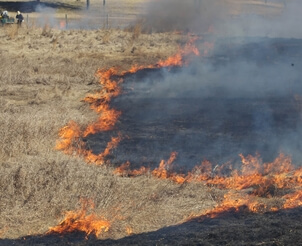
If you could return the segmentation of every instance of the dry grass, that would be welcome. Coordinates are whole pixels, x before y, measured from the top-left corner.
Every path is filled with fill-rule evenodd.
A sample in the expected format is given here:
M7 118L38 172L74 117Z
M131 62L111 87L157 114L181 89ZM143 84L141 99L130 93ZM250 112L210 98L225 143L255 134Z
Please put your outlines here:
M11 39L17 38L16 37L18 34L18 26L16 25L8 25L4 27L6 35Z
M0 33L0 54L2 58L0 64L0 137L1 141L0 156L0 238L17 238L31 234L43 234L52 226L56 225L63 216L63 212L80 208L80 198L90 198L95 204L95 211L113 222L111 229L100 237L105 238L119 238L127 236L127 228L131 228L133 233L141 233L155 230L182 222L185 217L212 208L221 197L223 192L200 184L190 184L178 185L168 180L159 180L147 175L132 179L113 175L113 167L88 165L81 158L66 155L54 149L58 131L72 119L84 127L98 116L81 100L86 94L99 90L100 86L97 79L94 75L97 69L117 66L124 70L135 64L151 64L172 54L177 50L178 44L186 42L186 37L171 33L154 33L150 35L142 33L141 24L128 31L110 29L106 30L58 30L46 25L40 29L33 20L28 26L24 25L19 29L14 25L4 27ZM130 1L131 13L137 13L135 4L144 0L122 1L123 6L117 4L112 7L122 11ZM297 106L301 108L301 99L297 98ZM91 5L100 3L94 0ZM66 13L61 9L58 13ZM114 0L115 4L121 1ZM83 5L85 1L79 1Z
M76 30L60 31L49 27L39 28L24 26L17 30L14 25L5 28L5 32L0 32L0 53L3 58L0 64L1 73L0 128L1 147L0 152L0 221L1 238L15 238L30 234L45 233L48 228L57 224L64 211L75 209L79 207L80 198L92 199L96 206L95 211L113 221L112 229L102 237L120 238L127 235L127 228L131 228L136 233L155 230L165 226L178 223L191 213L212 207L216 203L212 199L210 190L202 185L189 184L180 186L168 181L162 181L146 176L133 179L113 176L113 168L88 165L78 157L68 157L54 149L59 129L73 119L83 127L98 117L81 100L87 93L96 91L100 89L97 78L93 75L98 68L117 66L126 69L135 63L146 64L153 63L174 53L181 36L169 34L155 34L151 35L141 34L138 29L131 33L120 30ZM136 51L132 52L134 46Z

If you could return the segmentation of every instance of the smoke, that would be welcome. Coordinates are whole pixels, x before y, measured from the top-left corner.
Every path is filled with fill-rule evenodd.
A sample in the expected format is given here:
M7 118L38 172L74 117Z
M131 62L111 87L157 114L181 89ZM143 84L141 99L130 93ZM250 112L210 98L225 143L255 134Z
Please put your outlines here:
M96 5L94 4L88 9L81 7L71 6L67 4L64 7L68 9L77 10L76 17L73 13L69 14L66 12L58 13L58 3L39 3L35 8L35 12L39 13L39 14L35 22L36 25L42 27L48 26L51 27L63 29L87 29L85 30L94 29L98 29L108 27L107 13L105 8L103 8L100 4ZM112 21L109 23L113 26L117 26L117 24Z
M260 8L252 10L237 13L235 17L231 20L226 21L224 25L222 25L220 31L223 36L260 36L273 37L296 38L301 38L302 36L301 32L299 31L299 27L302 20L301 12L302 8L302 2L297 0L288 1L284 0L267 0L268 3Z
M264 161L272 161L282 152L291 156L295 164L301 165L302 125L301 109L302 101L302 65L300 57L302 56L302 42L299 38L298 25L300 18L299 14L302 4L294 0L286 5L281 0L255 1L245 3L244 8L234 8L236 1L197 1L163 0L147 4L148 13L144 24L149 30L160 31L182 30L203 33L203 37L197 45L202 48L204 40L215 40L214 50L206 56L196 58L189 66L177 69L145 70L125 79L123 86L123 95L115 99L112 106L123 112L117 127L126 137L117 148L113 162L121 163L128 160L134 165L157 166L161 159L167 159L171 151L179 152L177 163L184 168L191 168L205 159L220 164L229 161L240 163L239 153L244 155L260 153ZM93 146L93 139L89 145L98 152Z
M215 1L193 0L184 1L180 0L164 0L162 1L153 1L146 4L147 13L145 17L145 21L144 26L147 29L161 32L164 31L194 31L203 32L207 31L213 23L223 19L225 15L224 9L224 5L223 1Z
M47 26L53 27L55 26L59 26L59 22L55 16L56 11L54 8L43 6L45 5L37 5L35 11L40 14L39 15L36 21L37 21L37 25L42 27Z
M159 31L189 31L197 33L206 33L213 30L215 35L224 37L245 36L251 36L288 37L293 37L300 38L302 35L299 26L302 20L301 12L302 10L302 2L297 0L288 1L284 0L266 0L246 1L208 0L162 0L160 1L151 1L146 4L147 13L145 19L144 26L146 30Z
M113 162L122 163L129 160L134 168L143 165L157 166L161 159L167 159L171 151L179 152L177 162L181 167L190 169L205 159L221 164L230 161L240 163L239 153L246 155L259 153L264 161L272 161L282 152L292 157L295 164L301 165L302 126L301 111L302 97L296 101L296 95L302 95L302 65L299 58L302 51L302 42L295 39L274 38L228 39L223 38L216 41L215 48L208 57L198 57L188 66L176 69L144 70L126 78L123 84L123 94L114 100L112 107L122 111L122 115L116 127L125 137L117 148ZM103 133L89 141L91 147L98 152L92 143L99 138L105 138Z

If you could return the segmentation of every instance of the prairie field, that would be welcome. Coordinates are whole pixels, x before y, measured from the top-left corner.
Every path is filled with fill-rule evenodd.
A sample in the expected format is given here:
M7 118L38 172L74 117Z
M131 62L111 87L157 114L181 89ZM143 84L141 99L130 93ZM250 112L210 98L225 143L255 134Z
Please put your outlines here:
M137 228L132 224L133 230L146 231L151 224L152 230L177 222L183 215L182 211L189 213L186 208L198 203L197 210L201 206L211 206L215 203L203 189L194 196L194 186L182 188L170 182L160 182L149 177L140 178L136 180L114 177L112 167L99 167L86 164L81 158L68 156L54 149L59 130L71 120L78 122L83 127L96 119L97 115L89 109L89 105L81 101L86 94L100 90L99 80L95 75L97 69L117 66L124 71L136 64L152 64L175 53L179 44L185 41L186 37L171 33L143 34L114 29L82 30L59 30L48 26L40 27L23 25L20 29L15 25L1 27L1 42L0 51L2 59L1 66L1 173L1 238L17 238L25 235L45 233L49 227L56 225L63 212L78 208L81 198L93 199L97 209L106 217L110 210L122 210L114 212L110 216L124 216L124 212L132 209L133 217L137 210L146 211L147 214L137 213L136 218ZM189 201L178 202L170 201L171 196L164 197L166 192L178 193L180 188ZM166 211L172 209L171 205L183 207L170 220L162 220ZM124 221L112 234L113 238L123 237L128 222ZM141 223L153 211L163 211L146 224ZM159 194L161 202L152 199L152 194ZM119 204L127 204L121 208ZM153 210L148 212L147 206ZM132 206L138 207L133 211ZM199 199L201 203L194 201Z
M179 184L173 180L156 178L149 172L136 177L114 174L115 165L109 161L104 165L94 165L75 153L67 155L55 148L61 129L73 120L83 129L98 119L98 114L92 110L87 102L83 101L85 97L101 90L100 78L96 74L99 69L116 68L120 71L127 71L134 65L149 66L176 54L194 35L174 30L162 32L150 31L144 33L141 23L138 19L146 13L145 3L153 0L107 0L104 8L102 1L90 0L90 11L86 10L86 0L41 1L46 10L38 11L35 1L16 1L0 1L0 9L7 9L12 16L20 9L26 19L20 28L15 24L0 26L0 140L0 245L83 245L110 244L123 245L127 244L140 245L202 245L239 245L252 245L254 241L261 245L261 240L257 241L256 235L262 228L274 234L271 238L261 234L263 245L282 245L302 241L300 234L302 228L297 219L301 216L301 209L277 212L273 215L264 209L264 215L245 213L244 209L237 215L230 214L212 220L207 217L205 224L189 219L214 208L222 202L224 195L228 190L200 182L190 182ZM84 236L49 237L47 231L61 222L66 212L80 210L84 200L93 204L88 210L109 221L111 227L96 237ZM253 11L263 11L264 1L244 1L226 0L233 5L231 16L248 9L247 5L252 5ZM281 206L283 194L276 197L269 196L258 198L269 207ZM265 11L273 16L282 12L283 1L271 1ZM242 237L232 240L231 232L236 234L237 229ZM197 47L203 49L206 45L202 42L198 42ZM245 243L241 243L245 234L249 235ZM244 190L241 194L247 194L250 190ZM208 40L212 40L213 36L209 33ZM65 22L68 15L68 27ZM298 97L295 106L300 102ZM164 159L168 156L158 157Z

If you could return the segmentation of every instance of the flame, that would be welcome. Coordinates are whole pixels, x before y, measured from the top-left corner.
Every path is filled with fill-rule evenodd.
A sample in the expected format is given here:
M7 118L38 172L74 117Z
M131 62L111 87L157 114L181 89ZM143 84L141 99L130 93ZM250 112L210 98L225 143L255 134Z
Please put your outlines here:
M60 140L57 141L55 149L64 151L64 153L69 154L71 154L74 150L73 143L75 142L79 142L79 141L81 134L80 127L74 121L70 121L67 126L63 127L59 132L59 134Z
M132 66L129 70L122 73L121 72L122 75L131 74L138 72L139 70L156 68L169 67L180 67L186 64L188 64L183 59L191 55L199 56L200 54L199 50L198 49L194 44L198 39L199 38L195 37L190 39L189 40L185 45L184 47L180 47L178 48L178 52L176 54L169 57L167 59L158 61L156 64L152 65L136 65ZM212 49L214 46L213 44Z
M149 172L153 177L170 180L179 184L194 182L201 182L208 186L213 186L222 189L229 189L224 198L215 208L193 216L204 216L212 218L228 210L238 211L243 207L250 212L273 211L301 206L302 201L302 168L296 169L292 163L290 157L280 154L272 163L263 163L259 155L253 156L250 155L246 156L240 154L241 162L241 169L234 169L231 163L226 163L220 166L213 166L210 162L206 160L186 174L182 174L173 172L173 164L177 156L177 152L172 152L168 161L162 160L159 164L158 168L151 170L145 167L133 170L130 169L130 162L126 162L114 170L114 174L129 177L134 177L145 174ZM119 111L110 107L111 100L122 93L120 85L124 80L124 76L128 74L132 74L147 68L156 68L176 66L182 66L186 64L184 57L192 55L200 55L198 49L193 45L197 38L193 38L174 55L153 65L135 65L127 71L119 72L117 68L111 68L107 70L101 69L97 71L102 88L98 93L88 95L82 100L89 104L91 109L95 111L99 116L98 120L88 126L82 131L75 122L71 122L60 130L59 134L60 140L57 142L56 149L63 151L68 154L76 153L83 156L88 163L105 164L105 157L109 155L122 139L121 135L112 138L103 152L99 154L93 154L91 150L87 150L85 144L81 139L97 132L109 131L113 130L121 114ZM279 189L289 189L288 194L281 197L285 203L280 207L269 207L260 200L274 196L274 191ZM81 219L87 215L83 211L79 213L71 212L67 214L67 219L76 221L74 215ZM204 42L204 55L208 54L209 50L213 49L213 44ZM107 226L104 231L109 229L110 224L108 222ZM64 219L60 226L67 224ZM88 230L91 234L93 230Z
M173 56L170 57L163 61L159 61L157 65L160 67L179 66L183 66L184 64L183 58L187 56L192 55L199 56L200 54L199 50L197 48L194 44L196 42L197 38L195 37L193 38L192 38L187 42L183 48L179 48L179 52Z
M229 189L229 192L224 195L223 201L213 209L203 212L200 214L190 215L187 220L196 217L208 217L212 218L217 216L224 212L231 210L238 211L243 208L250 212L276 211L280 209L285 209L294 208L302 205L302 168L295 169L291 161L291 158L281 153L272 163L263 163L259 155L253 156L249 155L245 157L240 153L242 164L241 170L233 170L232 164L228 163L219 167L214 167L209 161L205 160L200 165L193 168L193 170L186 175L173 172L173 163L177 156L177 152L172 152L168 161L162 160L157 168L151 171L152 176L162 179L166 179L171 180L179 184L194 182L201 182L209 186L215 186L222 189ZM268 207L261 199L274 197L274 192L278 189L296 190L281 197L284 201L284 205L280 207L272 206ZM138 170L130 170L130 162L127 162L115 169L114 173L123 176L129 176L134 177L146 173L144 166ZM232 172L228 175L224 175L225 168ZM247 194L245 189L249 189Z
M81 131L80 127L76 123L72 121L66 126L59 131L59 139L56 144L56 149L62 151L67 154L71 154L75 153L84 157L85 160L89 163L104 164L105 157L109 155L112 150L117 146L121 139L121 136L111 139L106 148L101 154L94 154L91 150L87 150L85 142L81 139L98 132L110 131L113 130L116 123L121 115L121 112L110 107L111 100L121 94L120 84L123 83L125 75L135 73L140 70L148 68L157 68L173 66L181 66L184 64L183 57L192 54L199 55L199 50L193 45L197 38L194 38L189 40L187 44L183 48L179 48L179 52L163 61L159 61L157 64L145 66L141 66L135 65L127 71L119 72L117 68L113 67L109 69L100 69L96 72L96 76L100 78L100 84L102 85L102 89L98 92L94 94L89 94L82 100L90 105L90 108L96 112L99 116L98 120L88 125L85 130ZM149 170L145 168L141 168L140 170L136 170L128 174L136 176L145 173Z
M201 173L194 174L198 177L193 176L193 172L189 174L191 178L186 178L186 182L198 181L202 181L209 185L215 184L222 188L232 189L224 195L224 200L214 208L198 214L190 215L187 220L194 218L213 218L227 211L238 211L242 208L246 208L246 211L256 213L268 211L277 211L280 209L290 209L302 206L302 168L295 169L291 162L291 159L283 154L281 154L271 163L262 163L262 162L258 155L254 157L250 155L246 157L240 154L242 161L242 167L240 171L234 170L230 176L224 176L220 173L213 177L211 173L211 164L208 162L204 162L201 167L195 168L195 173L199 171ZM280 207L274 206L269 207L265 202L261 202L263 196L270 198L274 195L270 193L270 189L289 189L290 193L281 197L285 202ZM239 191L247 188L253 189L248 193L241 191Z
M9 228L6 226L0 229L0 239L4 237L2 236L7 232Z
M188 221L194 218L204 219L205 218L213 218L217 217L222 214L229 211L238 212L242 210L247 212L256 213L260 213L264 212L269 211L275 212L281 209L290 209L302 206L302 189L295 192L281 197L285 199L283 206L279 207L272 206L270 207L259 199L257 196L246 194L239 193L235 193L232 191L227 192L224 196L223 201L218 205L212 209L206 211L199 214L192 214L184 221Z
M49 228L48 234L66 234L76 232L84 232L88 236L93 233L97 238L102 232L107 232L110 228L110 222L94 213L86 215L88 209L92 209L94 206L92 202L86 200L82 200L82 205L81 209L74 211L68 211L65 213L65 217L57 226Z
M285 209L295 208L301 206L302 206L302 190L299 190L295 192L284 196L283 198L286 199L286 200L283 206L284 206Z
M121 135L116 136L118 137L113 137L112 136L111 141L108 142L106 147L104 151L101 153L97 155L92 153L92 151L85 151L83 154L85 158L85 160L89 163L93 163L99 165L101 165L105 163L105 157L109 155L111 152L118 144L121 140L122 139Z
M172 152L168 161L166 162L163 160L160 162L159 167L155 169L152 171L152 175L159 178L166 179L168 178L168 174L169 168L170 168L172 163L173 163L177 156L177 152Z
M59 24L60 29L65 29L66 27L66 21L61 20Z
M251 211L258 211L259 203L255 201L254 197L246 195L241 196L232 192L229 192L224 195L224 201L212 210L208 211L205 213L208 217L213 218L225 211L232 209L235 209L235 211L239 211L239 208L243 206L247 206L248 210Z
M104 110L98 120L98 121L92 124L87 127L83 134L84 137L86 137L90 134L94 134L98 132L113 130L113 127L121 114L122 113L114 109L106 109L108 110Z
M281 153L272 163L262 163L262 162L259 156L253 156L249 155L245 158L241 153L242 165L241 170L234 170L230 163L223 165L219 168L213 168L212 164L208 161L203 161L200 166L195 166L191 172L186 175L173 172L173 168L172 164L175 160L177 156L177 152L172 152L168 161L162 160L157 168L150 172L155 177L162 179L169 179L180 184L194 182L203 182L209 185L214 185L220 188L238 190L253 188L255 193L260 196L269 195L269 191L270 187L274 187L278 189L288 189L302 186L302 168L294 170L294 167L291 162L291 158ZM127 162L115 169L114 173L123 176L137 176L146 173L146 168L142 167L138 170L130 170L130 162ZM231 171L231 175L224 175L223 172L226 167Z
M120 166L115 169L113 173L120 176L128 176L129 174L130 162L128 161L126 162Z
M127 235L132 235L133 234L133 230L129 225L128 227L127 225L126 230Z

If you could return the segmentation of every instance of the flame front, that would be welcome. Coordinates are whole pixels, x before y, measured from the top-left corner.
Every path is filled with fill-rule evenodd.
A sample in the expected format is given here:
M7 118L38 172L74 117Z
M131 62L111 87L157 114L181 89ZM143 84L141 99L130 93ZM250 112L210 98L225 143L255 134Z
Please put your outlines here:
M260 156L246 156L240 155L242 165L240 170L237 170L229 163L219 166L214 166L208 161L204 161L186 174L182 174L173 172L173 164L177 157L177 152L172 152L168 161L162 160L159 164L158 168L151 170L145 167L134 170L130 169L131 163L127 162L118 167L114 170L114 174L129 177L134 177L145 174L149 172L152 176L161 179L170 180L179 184L196 182L204 184L208 186L228 190L224 196L223 200L213 209L189 216L189 219L196 216L215 217L222 213L231 209L238 211L241 207L245 207L250 212L275 211L279 209L288 209L297 207L302 205L302 168L295 168L290 158L281 153L272 163L263 163ZM85 144L81 139L97 132L109 131L113 130L121 114L119 111L110 107L110 103L112 99L120 95L121 91L120 85L123 81L125 75L135 73L140 70L148 68L155 68L177 66L185 65L184 58L190 54L199 55L199 52L194 45L196 39L192 39L176 54L153 65L143 66L134 65L129 71L120 72L115 68L111 68L107 70L98 70L97 74L100 78L100 83L102 87L101 91L95 94L91 94L86 96L83 101L87 102L94 111L99 114L99 119L88 126L82 131L75 122L71 122L66 126L61 129L59 133L60 139L57 143L56 149L63 151L68 154L76 153L84 157L88 163L105 164L105 159L118 144L122 138L120 134L116 137L112 137L102 154L93 154L91 150L87 150ZM94 215L86 216L86 210L82 208L82 210L75 212L67 212L64 220L57 226L50 229L50 232L71 231L79 230L85 231L88 235L92 233L98 235L103 231L108 231L110 224L108 221L100 219ZM268 206L260 199L273 197L278 189L286 189L287 195L278 196L284 201L280 207ZM214 46L210 43L204 43L205 48L204 55ZM130 228L126 230L130 235L133 229ZM87 220L93 222L86 223Z
M207 211L197 215L192 215L188 218L203 216L210 217L214 217L224 212L234 208L236 212L241 206L246 206L250 212L273 211L298 207L302 205L302 168L295 169L289 157L281 154L271 163L263 163L259 156L253 156L249 155L245 158L241 153L242 166L241 170L234 170L230 163L223 165L219 168L215 167L208 161L203 161L201 165L193 168L193 170L186 175L173 172L173 168L172 163L176 160L177 152L172 152L168 161L163 160L159 163L159 167L150 172L152 175L157 178L170 180L180 184L194 182L201 182L208 186L214 186L221 189L226 189L231 190L225 194L224 199L219 205L212 210ZM281 197L284 202L282 207L268 207L260 201L260 198L269 198L274 196L274 192L279 189L287 189L289 193ZM115 169L114 173L123 176L128 176L133 177L144 174L147 169L141 168L138 170L130 170L130 161ZM229 175L223 175L225 166L229 170L233 170ZM248 194L243 190L249 190Z
M86 215L88 209L93 208L93 204L88 201L82 201L82 209L75 211L68 211L65 213L65 217L57 226L50 228L47 234L65 234L77 232L84 232L88 236L93 233L97 238L102 232L107 232L110 228L110 222L99 216L93 213L88 215Z
M142 66L135 65L127 71L120 72L114 67L107 70L99 69L96 74L100 79L100 84L102 85L102 89L98 92L94 94L88 94L82 101L89 103L91 109L95 111L99 116L98 120L88 125L85 130L81 130L79 126L75 122L71 122L60 130L59 133L60 140L57 141L56 145L56 149L62 151L67 154L71 154L75 153L83 157L89 163L94 163L100 165L105 164L105 157L109 155L112 150L116 147L122 138L121 135L112 138L103 152L99 154L94 154L91 150L87 150L85 142L81 139L93 134L113 130L121 114L121 112L110 107L111 100L121 94L120 84L124 81L123 77L128 74L132 74L147 68L156 68L176 66L182 66L184 63L183 58L191 54L199 55L199 50L194 46L195 38L189 40L182 50L180 47L177 54L155 64L154 65ZM144 173L147 171L144 167L140 170L136 170L135 174Z
M81 148L73 146L73 143L78 142L78 143L81 141L79 141L81 134L80 127L75 122L71 121L68 125L62 128L59 133L60 139L56 144L56 149L64 151L64 153L68 154L72 154L75 150L81 149Z

